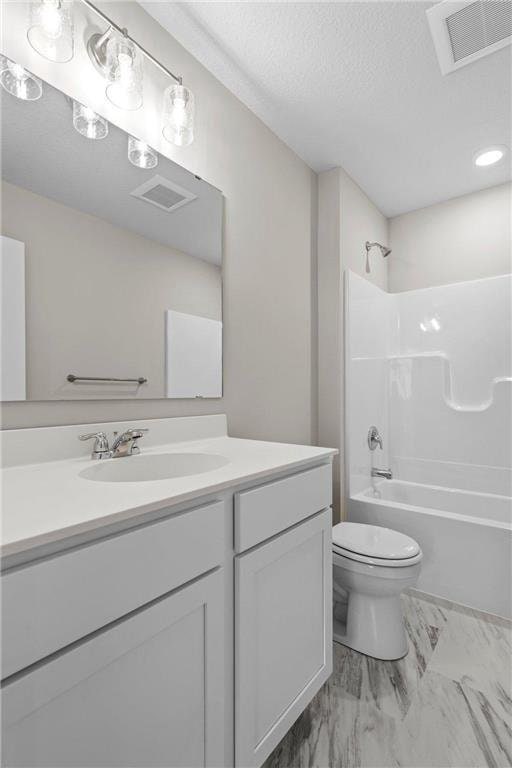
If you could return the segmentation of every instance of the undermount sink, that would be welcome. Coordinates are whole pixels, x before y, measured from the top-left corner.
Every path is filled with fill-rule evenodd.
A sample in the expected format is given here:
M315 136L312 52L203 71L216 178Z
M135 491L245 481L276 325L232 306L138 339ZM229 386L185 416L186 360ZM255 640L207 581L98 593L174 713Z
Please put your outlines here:
M118 458L102 462L95 463L79 473L81 477L88 480L104 482L138 482L163 480L193 475L211 471L219 468L229 463L228 459L222 456L214 454L192 453L164 453L162 454L150 454Z

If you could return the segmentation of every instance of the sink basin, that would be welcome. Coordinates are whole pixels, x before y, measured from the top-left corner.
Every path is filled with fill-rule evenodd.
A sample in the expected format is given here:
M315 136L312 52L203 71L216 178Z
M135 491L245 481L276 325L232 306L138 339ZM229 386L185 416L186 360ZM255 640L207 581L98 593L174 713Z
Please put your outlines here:
M228 459L222 456L214 454L192 453L166 453L164 454L150 454L112 459L104 462L98 461L80 472L80 477L88 480L104 482L139 482L163 480L188 476L211 471L219 468L229 463Z

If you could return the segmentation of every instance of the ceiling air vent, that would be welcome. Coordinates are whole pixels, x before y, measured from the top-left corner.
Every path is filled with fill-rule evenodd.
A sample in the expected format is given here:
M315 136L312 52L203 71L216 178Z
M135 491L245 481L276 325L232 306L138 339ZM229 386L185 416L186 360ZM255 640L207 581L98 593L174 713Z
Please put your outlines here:
M173 182L161 176L157 175L138 187L130 193L133 196L152 204L165 211L172 212L195 199L197 196Z
M426 11L442 73L447 74L480 58L488 55L510 44L512 39L512 3L508 0L444 0Z

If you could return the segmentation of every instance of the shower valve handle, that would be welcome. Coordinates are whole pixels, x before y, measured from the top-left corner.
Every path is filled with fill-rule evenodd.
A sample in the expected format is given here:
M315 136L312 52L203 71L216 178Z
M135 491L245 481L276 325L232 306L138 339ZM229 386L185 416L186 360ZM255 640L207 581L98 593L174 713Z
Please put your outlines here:
M377 426L371 426L368 432L367 439L369 449L372 451L376 450L378 445L382 451L383 446L383 442L378 430Z

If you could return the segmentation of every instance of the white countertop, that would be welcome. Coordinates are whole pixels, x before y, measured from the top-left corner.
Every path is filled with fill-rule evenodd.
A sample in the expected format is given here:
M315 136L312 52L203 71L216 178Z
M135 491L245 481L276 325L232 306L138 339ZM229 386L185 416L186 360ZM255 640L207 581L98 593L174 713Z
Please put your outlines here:
M176 442L150 447L142 447L141 455L164 453L214 453L229 459L229 463L218 469L184 477L154 481L132 482L98 482L82 478L78 473L93 464L92 459L83 457L8 467L2 471L2 527L0 543L0 553L3 557L28 552L34 548L62 541L72 536L98 530L105 526L124 521L156 510L224 490L252 480L260 480L281 471L291 470L332 457L337 452L333 449L232 438L224 435L205 439ZM119 462L137 461L138 456L108 460Z

